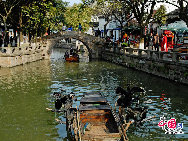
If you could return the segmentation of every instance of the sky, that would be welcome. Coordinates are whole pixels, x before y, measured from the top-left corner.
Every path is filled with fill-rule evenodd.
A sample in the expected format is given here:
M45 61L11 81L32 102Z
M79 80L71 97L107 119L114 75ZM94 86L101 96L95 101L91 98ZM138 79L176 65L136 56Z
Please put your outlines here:
M69 4L71 7L74 3L78 3L76 4L83 2L80 0L64 0L62 1L70 2Z

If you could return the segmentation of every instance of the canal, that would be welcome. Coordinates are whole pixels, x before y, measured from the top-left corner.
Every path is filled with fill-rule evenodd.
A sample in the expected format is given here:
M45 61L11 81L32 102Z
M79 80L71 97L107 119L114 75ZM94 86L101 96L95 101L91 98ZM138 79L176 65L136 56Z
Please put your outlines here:
M141 104L148 107L147 117L156 116L152 121L146 121L141 127L135 127L132 125L127 133L130 141L163 140L188 140L188 86L181 85L173 82L131 69L107 62L101 61L95 61L87 62L89 61L84 59L79 63L70 63L64 62L63 57L65 50L61 49L53 49L51 60L44 60L31 63L21 66L10 68L0 68L0 141L33 141L56 140L58 141L63 140L70 140L67 134L65 124L60 124L55 121L55 117L65 122L64 114L60 113L56 113L47 111L46 108L54 108L54 99L52 96L53 92L59 91L62 89L66 90L66 95L73 91L76 95L78 101L74 103L74 107L79 104L79 100L84 93L92 91L101 92L110 102L114 107L114 104L117 99L115 92L115 88L119 86L124 87L128 84L132 86L140 86L146 91L141 97ZM183 123L183 130L184 134L179 134L175 135L165 134L165 131L161 128L157 126L161 116L165 116L168 121L172 117L176 119L178 123Z

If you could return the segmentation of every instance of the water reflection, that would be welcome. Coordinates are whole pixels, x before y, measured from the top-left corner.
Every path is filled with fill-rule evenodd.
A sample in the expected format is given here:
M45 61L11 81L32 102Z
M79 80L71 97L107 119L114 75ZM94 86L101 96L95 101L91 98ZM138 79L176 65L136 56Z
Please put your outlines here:
M0 140L12 140L16 141L25 140L46 140L51 139L46 135L52 133L53 127L52 123L51 118L48 113L47 114L45 110L46 104L46 96L48 93L48 85L51 80L50 73L51 75L50 62L48 61L39 61L34 63L30 63L25 65L12 68L0 68L0 80L1 78L0 85L0 109L1 113L0 120Z
M99 61L72 63L65 62L63 58L64 54L64 50L60 49L54 49L51 57L51 61L44 60L12 68L0 68L0 109L1 113L0 120L0 140L7 141L12 140L16 141L25 140L70 140L67 134L65 124L59 124L53 119L58 118L65 121L63 113L55 113L44 110L47 107L54 108L54 98L50 95L54 92L65 88L67 95L71 92L75 92L78 101L74 103L74 106L79 105L79 100L84 93L92 91L101 92L109 101L113 106L117 98L115 91L116 87L120 86L125 88L128 83L132 86L137 86L142 87L146 92L141 96L142 105L148 107L148 116L156 115L156 117L153 121L149 121L139 128L131 127L128 132L128 136L131 141L140 140L186 140L188 137L188 103L187 86L182 85L137 71L103 61ZM172 117L176 118L178 123L179 122L185 123L183 128L184 134L180 135L166 135L157 125L162 115L169 119ZM160 99L165 96L164 101Z

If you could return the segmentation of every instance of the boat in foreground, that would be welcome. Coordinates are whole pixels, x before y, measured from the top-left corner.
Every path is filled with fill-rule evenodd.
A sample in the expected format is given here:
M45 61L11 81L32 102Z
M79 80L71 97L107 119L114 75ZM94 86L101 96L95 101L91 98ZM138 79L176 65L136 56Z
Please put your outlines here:
M121 125L118 120L117 115L115 115L115 112L113 112L112 108L108 103L106 99L99 94L93 93L87 94L81 98L80 103L79 109L77 109L77 111L74 117L72 129L74 130L75 138L77 140L88 141L92 140L93 141L111 141L128 140L127 138L126 131Z

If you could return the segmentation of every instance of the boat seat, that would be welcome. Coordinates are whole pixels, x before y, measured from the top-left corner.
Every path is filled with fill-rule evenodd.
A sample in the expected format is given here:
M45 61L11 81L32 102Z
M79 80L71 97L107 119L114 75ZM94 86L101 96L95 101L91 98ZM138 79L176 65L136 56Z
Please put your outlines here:
M94 110L111 110L111 107L108 105L99 105L93 106L95 105L89 106L85 105L87 106L80 105L79 110L79 111L83 111Z
M81 98L80 103L107 103L107 102L106 98L100 96L98 97L85 97Z

